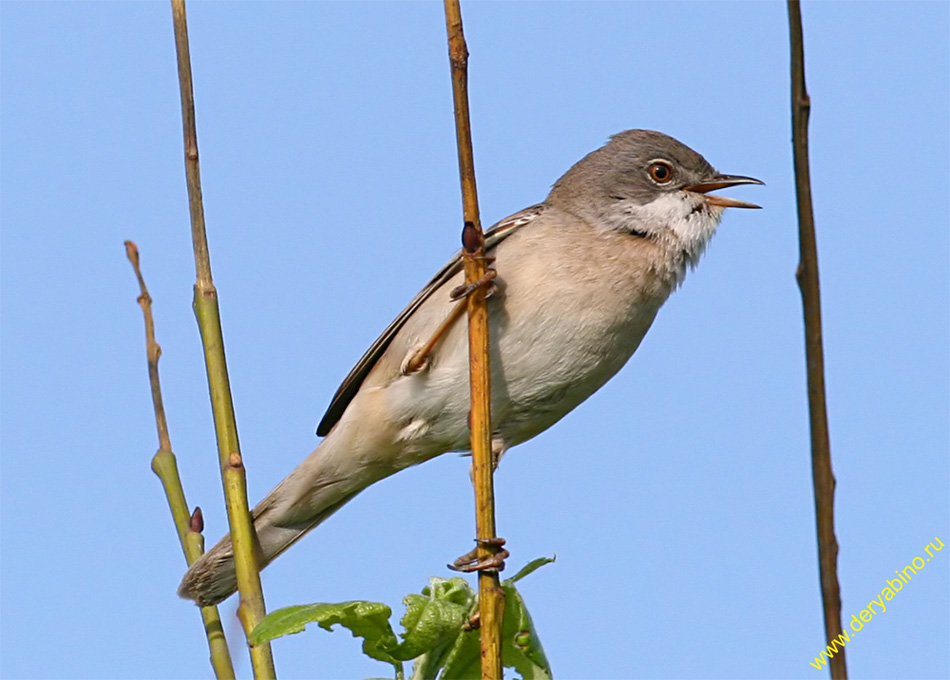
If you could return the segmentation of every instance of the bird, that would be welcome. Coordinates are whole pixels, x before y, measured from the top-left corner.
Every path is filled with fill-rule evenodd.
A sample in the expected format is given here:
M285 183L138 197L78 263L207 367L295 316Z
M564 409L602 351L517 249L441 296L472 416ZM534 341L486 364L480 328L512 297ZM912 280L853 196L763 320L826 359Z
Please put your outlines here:
M585 156L556 181L544 201L505 218L485 232L485 246L494 274L488 299L490 339L492 454L496 463L508 448L530 439L554 425L613 377L636 351L661 306L701 258L726 208L760 208L755 204L710 193L718 189L764 182L748 176L720 174L697 152L664 133L635 129L614 134L606 144ZM259 567L264 567L373 483L444 453L470 450L468 330L458 310L465 302L455 299L464 287L461 250L428 283L367 350L339 387L316 431L323 439L315 449L252 510ZM231 536L227 535L188 568L177 593L203 607L221 602L237 589Z

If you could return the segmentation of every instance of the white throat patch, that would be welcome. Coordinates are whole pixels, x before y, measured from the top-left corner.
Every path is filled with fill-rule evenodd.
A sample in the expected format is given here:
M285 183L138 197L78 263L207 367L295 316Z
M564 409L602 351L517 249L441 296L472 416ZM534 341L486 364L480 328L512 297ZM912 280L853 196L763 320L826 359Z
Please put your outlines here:
M645 234L669 249L677 285L681 282L687 268L697 264L722 218L724 208L709 205L702 194L682 190L663 194L646 205L623 203L620 210L609 216L612 226L618 230Z

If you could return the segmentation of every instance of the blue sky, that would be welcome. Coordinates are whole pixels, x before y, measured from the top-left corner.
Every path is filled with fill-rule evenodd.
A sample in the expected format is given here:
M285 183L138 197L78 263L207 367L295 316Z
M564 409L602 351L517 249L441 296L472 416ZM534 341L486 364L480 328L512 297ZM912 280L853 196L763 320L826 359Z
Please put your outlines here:
M787 21L784 3L467 3L462 6L469 45L474 148L485 225L542 199L560 173L615 132L635 127L663 130L693 147L723 172L754 175L768 184L731 192L765 206L763 211L731 211L699 267L665 306L637 354L616 378L555 428L508 453L497 475L499 533L508 539L513 569L539 555L559 556L522 587L558 678L820 678L809 664L823 646L811 487L789 115ZM185 678L211 675L197 610L173 594L184 565L150 459L156 447L135 283L121 244L137 241L155 306L166 409L188 499L204 508L209 542L226 530L200 346L190 304L193 276L170 9L165 3L27 3L2 3L2 131L2 453L2 628L0 674L10 678ZM316 445L314 429L339 382L373 339L458 246L460 203L442 8L440 3L205 3L189 6L205 205L250 495L258 500ZM950 284L948 214L950 178L950 4L807 3L803 8L811 118L812 173L819 246L844 619L849 620L936 537L950 543ZM268 606L362 598L398 603L471 545L473 509L466 460L450 454L374 486L269 568L263 577ZM950 552L942 551L846 647L854 678L944 678L950 676ZM356 639L316 630L274 644L281 677L378 677L388 669L361 656ZM234 645L240 641L233 599L221 608ZM240 674L250 676L245 654L236 654Z

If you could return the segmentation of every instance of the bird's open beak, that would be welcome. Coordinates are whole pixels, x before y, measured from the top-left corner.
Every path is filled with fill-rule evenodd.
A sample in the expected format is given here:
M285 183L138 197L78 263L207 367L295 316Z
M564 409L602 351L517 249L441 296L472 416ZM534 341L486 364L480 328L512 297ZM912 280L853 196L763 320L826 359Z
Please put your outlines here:
M708 181L685 187L685 190L703 194L712 191L733 186L745 184L753 184L764 185L762 181L751 177L732 175L719 175ZM705 196L707 204L722 207L751 208L761 208L761 206L731 198L713 195Z

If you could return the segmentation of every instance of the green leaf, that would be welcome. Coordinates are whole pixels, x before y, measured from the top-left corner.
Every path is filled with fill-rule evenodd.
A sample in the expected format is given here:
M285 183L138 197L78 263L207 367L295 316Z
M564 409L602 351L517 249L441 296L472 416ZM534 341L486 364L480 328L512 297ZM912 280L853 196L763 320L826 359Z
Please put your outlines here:
M461 630L468 616L470 601L474 598L474 594L464 579L456 578L448 580L431 577L429 586L423 589L423 594L410 594L403 601L407 608L401 622L406 632L402 634L403 641L392 653L397 659L410 660L430 651L443 649L452 643Z
M467 607L471 607L476 602L477 598L476 593L465 579L460 577L454 577L449 579L445 579L437 577L430 577L430 585L423 588L422 593L439 599L444 600Z
M514 668L524 680L550 680L552 673L532 621L522 597L513 584L546 564L553 562L553 558L538 558L529 563L513 577L502 582L506 597L506 604L502 630L502 651L504 667ZM444 680L479 680L481 676L480 637L477 630L460 635L446 657L444 669L440 677Z
M550 665L543 650L540 640L522 597L514 585L514 579L509 579L502 583L506 596L506 605L502 631L502 652L505 667L514 667L524 680L550 680L552 676ZM543 565L537 564L534 569Z
M480 649L480 630L462 631L446 657L443 670L439 677L445 680L480 680L481 676L480 662L481 658Z
M556 560L556 556L551 558L545 557L537 558L526 565L511 578L505 580L505 583L513 584L529 575L541 567L554 562Z
M392 653L399 645L390 625L391 609L384 604L364 601L351 601L339 603L321 603L293 606L277 610L267 615L248 637L252 644L258 644L286 635L303 631L308 623L316 623L329 632L334 624L339 624L349 629L355 637L364 637L363 652L373 659L397 665L399 661Z
M462 624L455 628L451 636L447 635L435 645L415 659L411 680L435 680L447 657L459 636L464 634L462 626L474 611L477 604L477 596L465 579L457 577L449 579L430 577L430 585L422 589L422 594L459 607L462 614ZM408 627L409 611L402 621Z
M402 678L402 661L416 658L412 680L435 680L436 676L448 680L478 680L480 676L480 639L477 631L463 631L463 625L477 607L477 595L463 578L442 579L433 577L421 593L405 597L406 612L401 621L405 629L400 643L390 625L391 609L384 604L364 601L353 601L334 604L322 603L289 607L270 613L249 636L252 643L257 644L285 635L303 631L308 623L315 623L330 632L336 623L348 628L354 636L363 638L363 652L371 658L395 665L397 677ZM554 559L540 558L529 563L512 578L502 582L506 597L506 609L503 623L502 646L504 665L517 671L524 680L551 680L551 670L525 604L514 583Z

